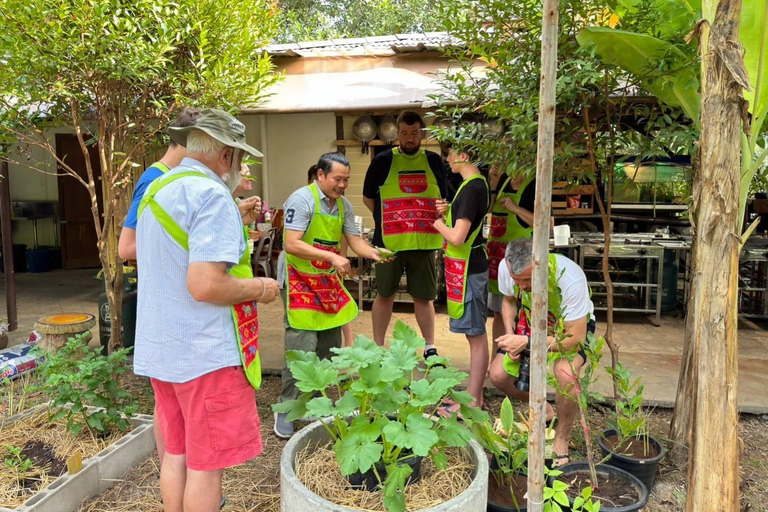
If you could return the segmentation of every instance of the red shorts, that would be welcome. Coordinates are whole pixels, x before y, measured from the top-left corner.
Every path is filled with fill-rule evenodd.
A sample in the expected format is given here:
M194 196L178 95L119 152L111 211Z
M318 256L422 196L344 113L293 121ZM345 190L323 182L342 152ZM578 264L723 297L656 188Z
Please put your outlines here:
M262 453L262 443L254 389L247 380L242 367L226 367L184 383L171 383L151 378L155 394L157 418L167 453L174 455L186 455L186 466L192 470L205 471L217 470L243 463Z

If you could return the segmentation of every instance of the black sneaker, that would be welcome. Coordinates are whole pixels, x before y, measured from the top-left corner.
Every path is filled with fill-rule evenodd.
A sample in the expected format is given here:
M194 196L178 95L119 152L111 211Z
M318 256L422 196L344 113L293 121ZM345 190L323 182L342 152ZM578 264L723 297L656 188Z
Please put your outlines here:
M439 355L436 348L431 348L424 351L423 356L426 362L429 358L433 357L438 356L440 356ZM437 363L439 364L429 365L432 367L440 367L445 368L445 365L441 363Z

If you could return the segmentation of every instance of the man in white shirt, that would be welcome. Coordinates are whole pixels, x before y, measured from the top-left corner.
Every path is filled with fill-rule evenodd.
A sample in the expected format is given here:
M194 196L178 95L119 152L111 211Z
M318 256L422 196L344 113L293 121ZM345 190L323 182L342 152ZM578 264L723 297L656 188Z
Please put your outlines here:
M576 378L587 357L580 345L586 340L588 331L594 333L595 328L594 311L585 274L578 265L566 257L559 254L550 254L549 259L549 323L548 349L550 362L554 359L553 370L561 389L566 390L571 398L556 393L555 398L558 414L554 445L555 465L559 466L568 462L570 434L577 410L577 404L573 399L577 393ZM521 356L530 346L530 322L532 263L532 239L518 239L508 244L504 260L500 261L498 275L499 289L503 295L502 316L506 334L497 339L499 350L491 365L490 377L493 384L511 398L528 401L526 364L521 364ZM563 318L565 338L558 342L551 334L558 317ZM548 421L555 415L552 410L548 415Z

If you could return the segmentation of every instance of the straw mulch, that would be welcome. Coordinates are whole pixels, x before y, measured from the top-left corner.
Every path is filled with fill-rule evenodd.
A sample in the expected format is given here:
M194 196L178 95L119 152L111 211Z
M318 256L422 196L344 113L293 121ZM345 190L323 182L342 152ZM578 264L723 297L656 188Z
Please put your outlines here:
M37 412L11 424L0 423L0 431L2 431L2 444L20 448L38 446L36 452L43 456L45 452L51 452L59 462L64 462L79 451L84 461L93 456L123 436L122 432L116 431L104 437L92 436L85 427L75 438L66 431L66 420L63 419L52 423L48 421L48 410L44 408ZM50 462L39 465L34 454L30 453L30 458L34 464L23 474L3 463L0 467L0 506L13 508L21 504L55 480L60 474L53 474ZM10 452L3 446L0 450L2 459L12 458ZM26 458L24 452L21 457Z
M323 447L309 446L298 455L296 463L296 472L299 479L312 492L336 504L363 511L384 512L382 491L372 492L351 488L345 477L341 475L334 453L328 444ZM412 511L424 510L441 504L457 496L471 485L473 467L457 449L450 449L445 451L448 456L448 468L444 471L438 470L429 458L422 460L421 477L418 483L406 486L405 492L407 510Z

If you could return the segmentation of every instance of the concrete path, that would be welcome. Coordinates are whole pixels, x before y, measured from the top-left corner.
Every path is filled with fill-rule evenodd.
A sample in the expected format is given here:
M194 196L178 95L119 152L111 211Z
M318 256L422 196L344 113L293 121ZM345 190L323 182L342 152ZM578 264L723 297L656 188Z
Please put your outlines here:
M617 314L613 337L620 346L620 361L632 371L634 376L641 376L648 404L671 408L674 402L682 351L684 332L684 320L673 314L664 315L660 326L656 327L643 315ZM59 312L84 312L96 314L96 300L101 290L101 283L93 278L97 269L17 274L19 330L10 334L11 344L24 341L38 317ZM741 320L739 332L739 406L742 411L757 414L768 414L768 322L755 323ZM283 347L282 306L279 301L260 307L261 332L260 349L265 372L275 373L281 371L283 364ZM448 318L444 308L438 308L436 327L436 343L441 354L450 357L453 363L466 372L469 367L469 351L465 338L448 332ZM370 310L362 312L353 322L353 333L372 336ZM417 328L410 305L399 305L392 319L400 319ZM610 379L602 369L595 389L606 395L610 394ZM0 297L0 317L5 315L4 279L0 278L3 291ZM604 317L598 315L598 335L605 330ZM610 356L606 348L603 361L606 366L610 363ZM488 329L490 334L491 322L489 318Z

